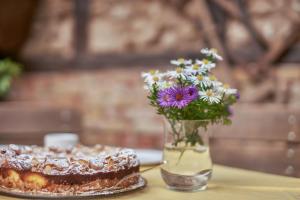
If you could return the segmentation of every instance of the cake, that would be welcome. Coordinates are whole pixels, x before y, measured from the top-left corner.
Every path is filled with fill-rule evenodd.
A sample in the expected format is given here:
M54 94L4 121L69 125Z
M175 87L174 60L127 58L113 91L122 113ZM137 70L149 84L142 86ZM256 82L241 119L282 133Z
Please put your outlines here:
M129 187L137 183L139 179L139 162L134 151L126 148L120 148L98 145L90 147L79 145L72 148L58 148L53 147L25 146L13 145L4 145L0 146L0 188L14 189L22 192L39 193L49 193L78 194L87 192Z

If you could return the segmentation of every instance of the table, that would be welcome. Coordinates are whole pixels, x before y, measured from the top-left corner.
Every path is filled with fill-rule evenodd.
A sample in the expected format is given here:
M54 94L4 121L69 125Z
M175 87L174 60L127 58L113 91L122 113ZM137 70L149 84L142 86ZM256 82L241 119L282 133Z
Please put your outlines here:
M151 170L144 172L143 175L148 181L148 186L142 190L133 192L119 196L110 197L109 199L119 199L126 200L124 199L139 200L181 200L179 199L188 200L296 200L300 199L300 179L280 176L251 171L216 165L214 165L213 177L209 184L208 189L204 191L194 192L179 192L166 189L163 181L160 176L159 168L155 168ZM0 200L11 200L16 198L0 196Z

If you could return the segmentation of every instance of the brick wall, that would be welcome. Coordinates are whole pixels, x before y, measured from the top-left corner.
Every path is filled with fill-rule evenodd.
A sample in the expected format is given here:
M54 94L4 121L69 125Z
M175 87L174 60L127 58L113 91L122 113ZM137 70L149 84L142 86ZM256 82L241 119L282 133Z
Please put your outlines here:
M162 143L163 134L163 129L162 118L155 114L155 110L148 104L140 73L149 69L148 68L136 67L128 68L117 68L94 70L83 70L44 72L25 73L20 79L15 82L14 87L10 95L10 100L27 101L48 102L59 105L71 106L78 109L82 112L84 131L82 141L87 144L102 143L126 146L160 147ZM275 72L277 79L280 84L273 98L269 99L267 103L281 103L288 104L295 107L300 107L300 69L296 66L290 65L286 65L281 67ZM243 87L240 87L242 93L240 102L248 103L243 92ZM283 89L289 87L288 93ZM286 101L285 95L288 95L288 101ZM236 76L243 76L236 72ZM255 95L255 91L251 95Z
M162 126L161 119L155 113L154 109L149 106L140 76L141 68L132 68L128 69L115 69L87 71L52 72L30 73L24 74L20 79L16 81L10 97L12 100L25 101L52 102L50 103L75 107L81 111L83 115L83 123L86 136L82 138L83 142L88 144L97 143L111 143L119 145L144 146L153 146L157 147L161 144L162 132ZM141 135L145 136L142 140L138 139Z

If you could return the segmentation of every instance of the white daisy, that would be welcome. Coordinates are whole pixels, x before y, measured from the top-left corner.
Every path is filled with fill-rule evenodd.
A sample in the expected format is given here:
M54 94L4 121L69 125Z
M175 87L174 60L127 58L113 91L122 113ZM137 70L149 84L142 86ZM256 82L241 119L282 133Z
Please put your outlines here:
M186 79L186 75L187 75L184 69L180 67L177 67L176 70L174 70L166 72L166 76L167 76L173 79L177 78L181 78L180 77L185 80Z
M188 74L196 75L197 74L203 74L207 72L207 70L198 64L194 64L194 65L187 66L185 70L187 73Z
M230 87L228 84L224 84L223 86L219 87L219 91L224 93L226 95L236 95L237 93L237 89L231 88Z
M194 85L200 85L202 87L207 87L211 86L211 82L209 78L209 77L201 75L200 73L199 75L190 77L189 79L193 84Z
M217 91L210 89L209 89L205 91L199 91L199 93L200 99L201 99L210 103L211 104L216 103L220 103L221 99L222 99L222 95Z
M148 79L152 79L152 77L160 74L159 70L151 70L148 72L142 72L141 76L146 80Z
M158 83L158 82L162 81L162 80L164 76L164 74L159 72L158 70L151 70L151 71L147 73L143 72L142 75L143 79L144 77L144 82L147 84L143 87L146 89L147 89L151 88L154 83Z
M208 71L209 71L217 66L216 65L216 64L207 59L204 59L200 60L196 60L196 63L202 67L202 68L207 70Z
M203 48L205 49L201 49L201 53L206 55L207 56L211 56L215 59L219 60L223 60L223 58L218 54L217 50L213 48L209 49L207 48Z
M176 60L171 60L170 63L177 66L184 65L191 65L192 64L192 60L188 59L190 60L187 60L183 58L180 58Z
M214 89L219 90L217 89L223 85L223 83L219 81L218 80L216 77L217 76L211 75L210 74L209 79L211 84L210 87L211 85Z
M165 89L171 87L174 83L173 82L164 80L165 81L161 81L157 83L159 89Z

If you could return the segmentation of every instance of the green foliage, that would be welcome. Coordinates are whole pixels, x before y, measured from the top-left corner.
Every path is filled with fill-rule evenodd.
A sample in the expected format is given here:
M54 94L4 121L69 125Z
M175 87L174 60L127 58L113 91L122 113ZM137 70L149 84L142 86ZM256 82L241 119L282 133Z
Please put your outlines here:
M7 58L6 59L0 60L0 97L3 98L8 92L11 86L11 83L14 77L18 76L21 72L21 64L17 63Z

